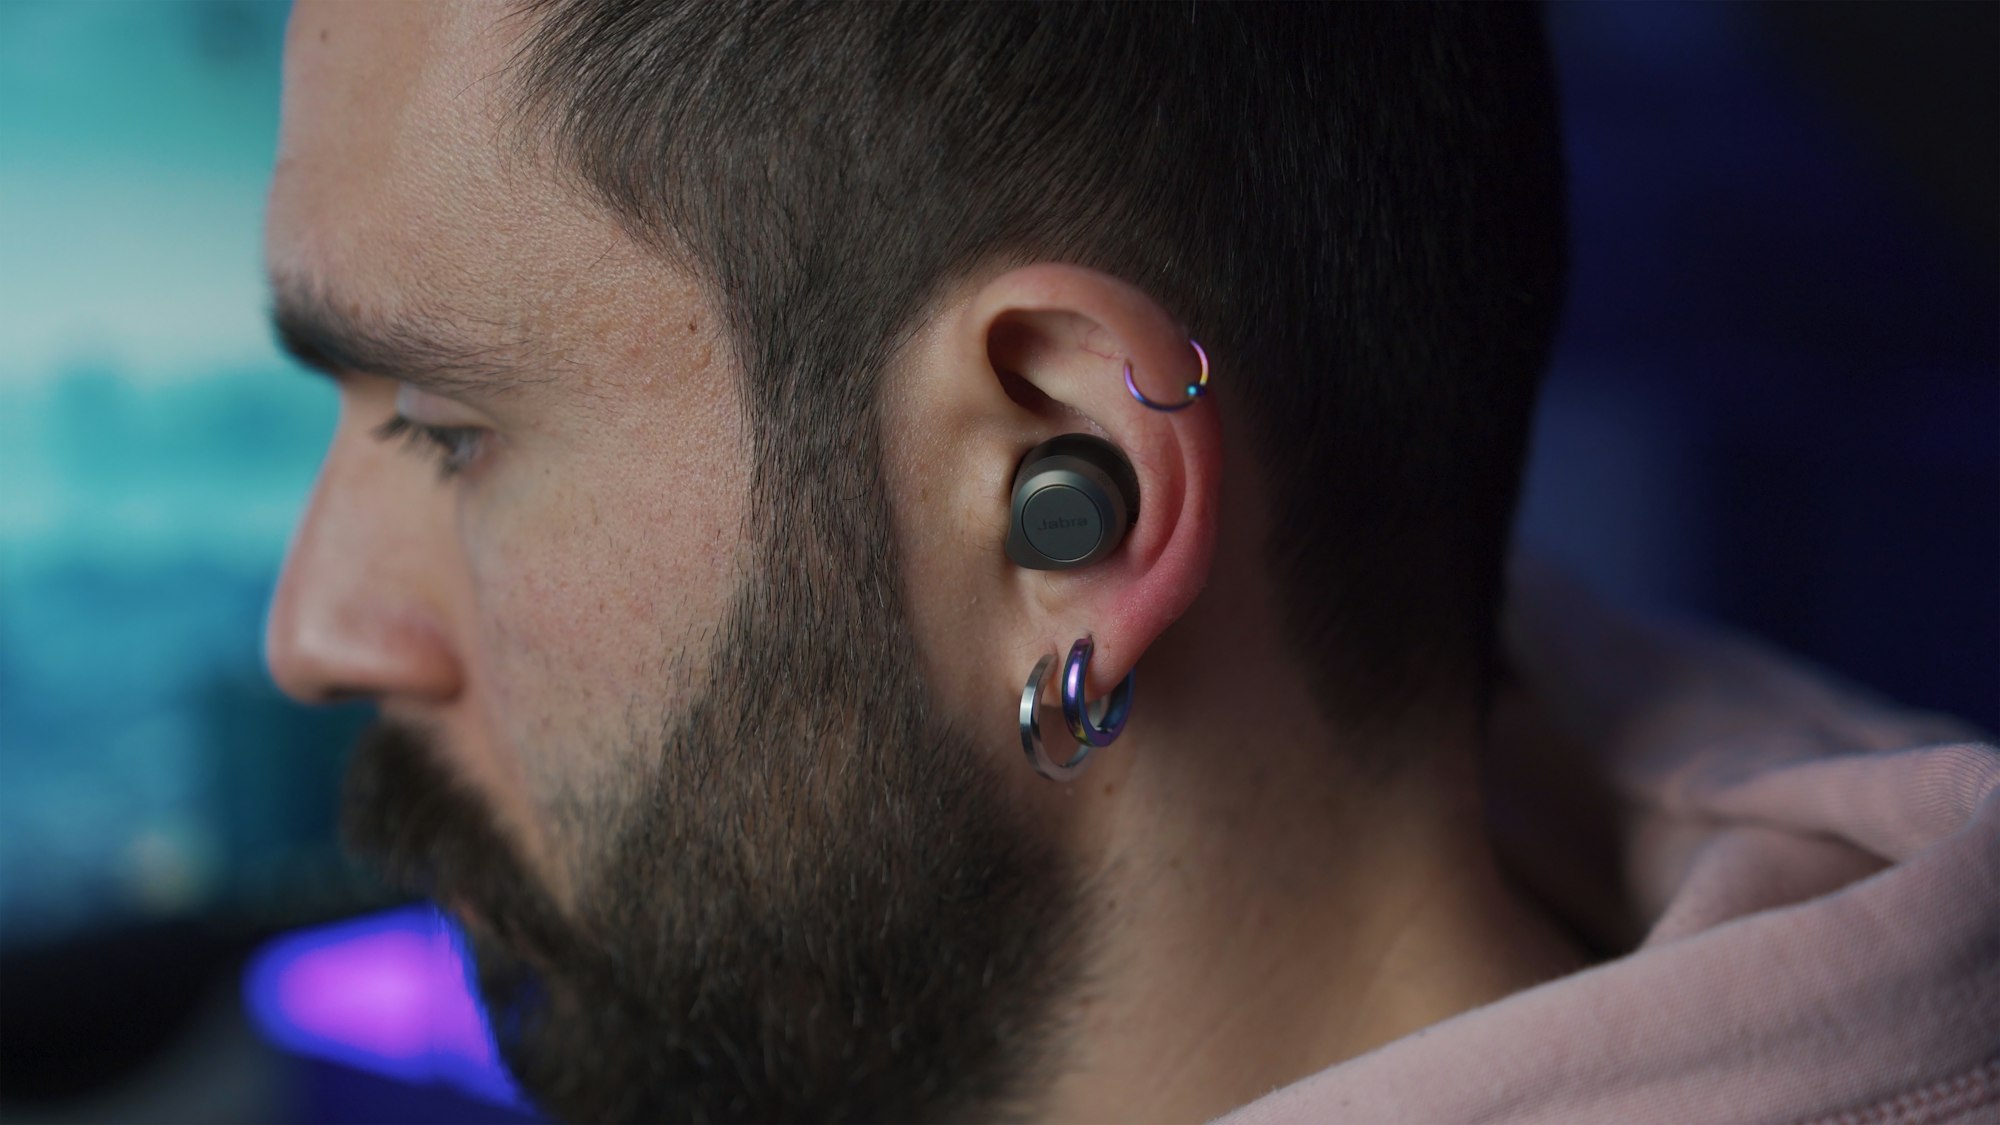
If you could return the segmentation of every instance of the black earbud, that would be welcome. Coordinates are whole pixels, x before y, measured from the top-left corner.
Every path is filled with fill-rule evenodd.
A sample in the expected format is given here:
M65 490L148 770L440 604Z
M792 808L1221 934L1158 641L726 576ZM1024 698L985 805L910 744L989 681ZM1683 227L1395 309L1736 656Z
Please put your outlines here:
M1088 433L1061 434L1028 450L1017 469L1013 483L1010 532L1005 549L1014 562L1028 569L1055 570L1085 566L1102 558L1115 549L1138 516L1139 501L1137 476L1123 454L1111 443Z

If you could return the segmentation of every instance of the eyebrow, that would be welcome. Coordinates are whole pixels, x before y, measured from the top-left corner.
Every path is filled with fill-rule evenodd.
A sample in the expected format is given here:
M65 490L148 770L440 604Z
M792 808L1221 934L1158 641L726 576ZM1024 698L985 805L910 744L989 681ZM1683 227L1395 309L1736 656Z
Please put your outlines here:
M441 394L467 396L502 394L554 380L555 363L508 326L423 306L389 315L359 312L354 305L332 299L322 287L293 280L274 280L271 322L280 347L303 366L337 379L350 374L365 374L390 379Z

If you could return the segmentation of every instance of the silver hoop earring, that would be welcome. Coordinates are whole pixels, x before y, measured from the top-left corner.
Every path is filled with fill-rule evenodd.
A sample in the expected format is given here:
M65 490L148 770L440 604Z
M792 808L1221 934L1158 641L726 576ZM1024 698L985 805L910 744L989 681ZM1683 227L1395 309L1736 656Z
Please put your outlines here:
M1031 765L1038 774L1051 781L1064 782L1071 780L1081 773L1094 747L1087 742L1080 744L1074 756L1068 762L1058 763L1049 757L1043 745L1039 721L1041 691L1057 659L1055 652L1048 652L1037 661L1026 683L1021 697L1019 718L1022 746Z
M1058 763L1048 756L1042 740L1039 719L1041 691L1058 657L1053 651L1039 658L1023 689L1019 713L1022 747L1031 765L1043 778L1064 783L1081 773L1091 752L1118 739L1130 714L1136 670L1129 673L1102 705L1102 716L1094 720L1084 696L1089 661L1094 649L1094 640L1088 634L1073 644L1064 663L1060 699L1066 727L1079 743L1076 754L1066 762Z

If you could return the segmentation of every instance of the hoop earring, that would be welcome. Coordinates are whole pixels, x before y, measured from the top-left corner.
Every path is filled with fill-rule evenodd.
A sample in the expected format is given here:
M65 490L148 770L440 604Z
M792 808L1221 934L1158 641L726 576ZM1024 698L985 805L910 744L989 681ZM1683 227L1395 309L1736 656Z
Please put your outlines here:
M1125 361L1123 375L1128 390L1141 404L1157 411L1170 412L1181 410L1192 404L1207 391L1210 372L1209 361L1204 349L1193 338L1189 338L1189 343L1200 360L1200 371L1196 381L1186 385L1186 398L1178 403L1160 403L1149 399L1137 388L1133 378L1132 366L1129 359Z
M1039 724L1040 692L1056 659L1056 654L1050 651L1039 659L1026 682L1020 702L1019 717L1022 745L1030 764L1038 774L1051 781L1064 782L1071 780L1082 772L1087 759L1094 747L1087 743L1081 744L1073 757L1068 762L1058 763L1049 757L1044 748Z
M1085 696L1088 667L1094 648L1093 638L1087 634L1072 645L1065 663L1062 685L1061 702L1067 726L1080 744L1092 747L1108 746L1119 737L1129 716L1136 670L1129 672L1105 702L1102 717L1093 724Z

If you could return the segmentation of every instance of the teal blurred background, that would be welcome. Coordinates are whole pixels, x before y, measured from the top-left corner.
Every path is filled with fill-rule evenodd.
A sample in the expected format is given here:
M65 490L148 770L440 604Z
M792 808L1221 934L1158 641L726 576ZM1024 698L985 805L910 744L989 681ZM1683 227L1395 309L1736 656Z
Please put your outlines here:
M332 388L296 375L276 351L265 319L259 250L264 188L274 156L285 5L264 3L31 3L0 6L0 361L0 777L0 941L10 948L55 941L81 928L239 909L253 922L294 920L350 905L354 889L327 841L339 753L359 716L305 711L281 701L259 667L263 604L334 419Z
M366 716L357 708L310 712L279 697L260 668L260 626L275 573L335 418L334 391L279 357L266 322L260 248L264 190L275 152L284 3L13 2L0 4L0 1117L45 1120L257 1120L313 1118L329 1098L302 1095L310 1077L252 1033L237 1002L237 977L248 953L269 936L392 901L341 857L332 833L342 755Z

